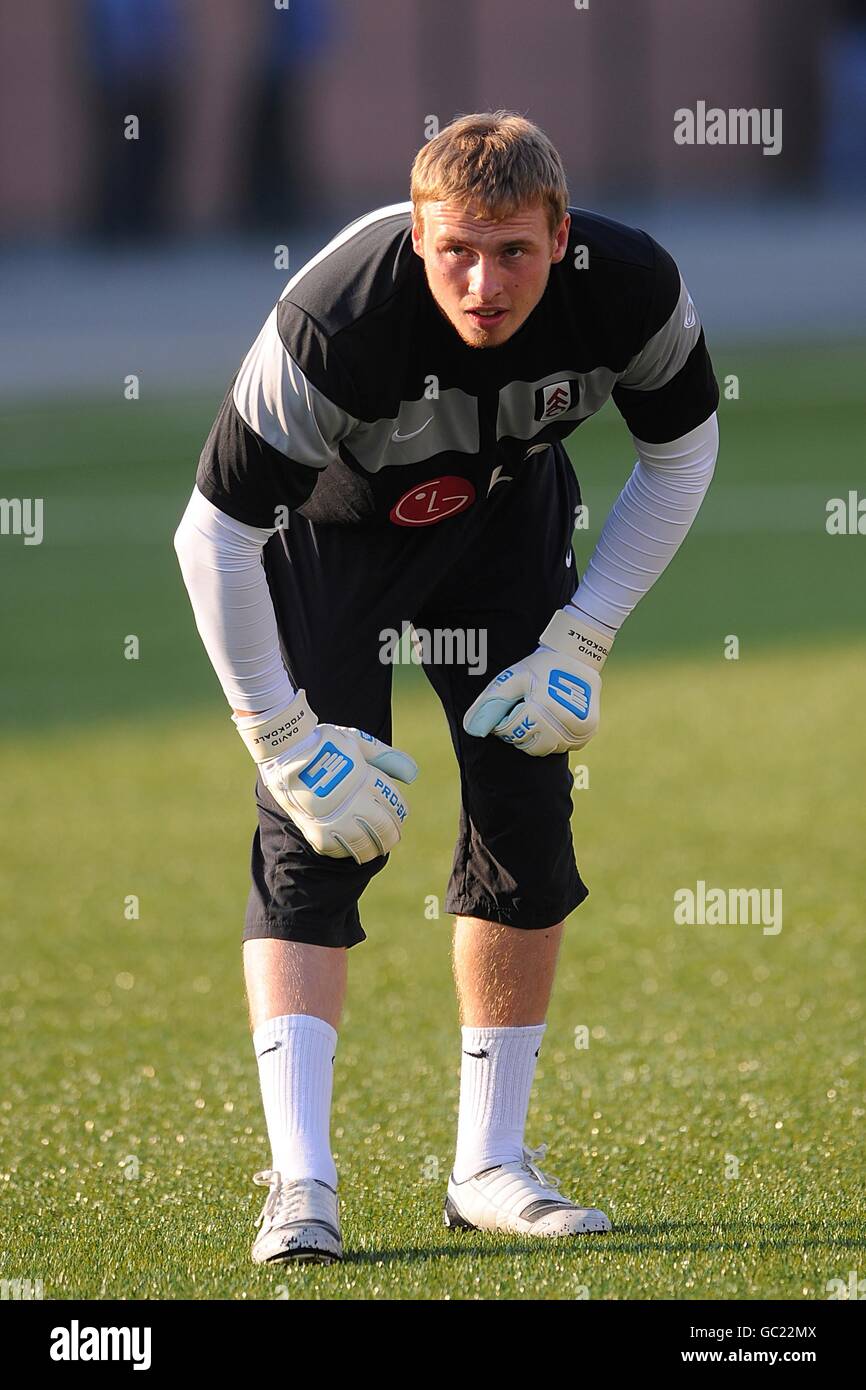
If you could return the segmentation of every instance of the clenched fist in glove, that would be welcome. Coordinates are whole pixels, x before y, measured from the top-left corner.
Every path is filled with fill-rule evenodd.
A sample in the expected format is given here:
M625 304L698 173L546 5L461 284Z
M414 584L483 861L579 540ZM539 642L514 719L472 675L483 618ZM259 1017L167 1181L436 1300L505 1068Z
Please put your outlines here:
M491 734L535 757L582 748L599 728L600 672L614 639L565 609L557 611L541 635L538 649L496 676L464 714L463 727L469 734L481 737Z
M268 790L317 853L334 858L354 858L360 865L386 853L398 843L408 811L405 800L394 784L394 779L407 783L417 777L418 767L408 755L356 728L319 723L307 704L304 690L299 690L290 705L275 716L252 715L232 716L257 765Z

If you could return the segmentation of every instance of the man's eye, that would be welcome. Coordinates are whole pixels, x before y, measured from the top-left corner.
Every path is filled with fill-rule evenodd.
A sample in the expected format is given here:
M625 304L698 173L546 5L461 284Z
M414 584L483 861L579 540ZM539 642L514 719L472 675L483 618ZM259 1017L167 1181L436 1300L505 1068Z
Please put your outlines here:
M454 254L458 255L463 254L464 248L457 246L453 246L448 249L448 254Z
M510 247L506 249L506 254L511 258L516 258L521 256L525 253L522 247Z

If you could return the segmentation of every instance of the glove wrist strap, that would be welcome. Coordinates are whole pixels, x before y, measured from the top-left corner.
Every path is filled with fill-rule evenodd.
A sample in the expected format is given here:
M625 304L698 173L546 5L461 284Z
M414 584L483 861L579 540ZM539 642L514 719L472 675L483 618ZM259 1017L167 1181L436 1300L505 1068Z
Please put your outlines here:
M304 690L299 690L292 702L277 714L269 717L255 716L232 716L241 737L246 744L254 760L258 764L268 761L300 744L315 731L318 721L308 704Z
M613 638L575 615L560 609L553 616L539 639L542 644L582 660L587 664L599 670L603 667L612 646Z

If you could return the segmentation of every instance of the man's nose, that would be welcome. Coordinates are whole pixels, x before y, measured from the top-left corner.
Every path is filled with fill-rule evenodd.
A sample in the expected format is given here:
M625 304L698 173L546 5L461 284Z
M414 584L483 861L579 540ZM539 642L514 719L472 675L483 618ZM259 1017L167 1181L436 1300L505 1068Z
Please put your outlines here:
M485 302L493 300L498 292L500 287L497 269L493 259L479 256L469 273L469 291L478 300Z

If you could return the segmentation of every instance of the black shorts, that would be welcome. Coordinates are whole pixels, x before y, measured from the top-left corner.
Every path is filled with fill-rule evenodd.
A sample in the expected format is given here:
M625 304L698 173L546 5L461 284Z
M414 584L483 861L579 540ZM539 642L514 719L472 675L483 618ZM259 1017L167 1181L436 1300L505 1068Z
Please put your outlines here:
M487 629L487 673L473 674L469 665L424 663L424 671L444 707L459 768L462 802L456 848L445 903L445 911L527 929L544 929L564 919L588 894L575 863L570 826L572 780L566 753L534 758L494 737L470 737L462 728L463 713L498 671L534 651L550 617L572 597L578 579L571 545L580 490L564 447L558 444L538 455L515 479L505 479L465 512L429 526L352 527L317 524L296 515L265 547L265 561L287 669L296 688L303 688L319 721L357 727L391 743L391 665L380 660L383 629L400 630L406 618L418 629ZM384 868L388 854L364 864L317 855L258 779L255 791L259 817L252 848L252 878L243 939L269 937L347 948L365 939L357 902L372 877ZM423 807L423 765L416 784L417 806Z

